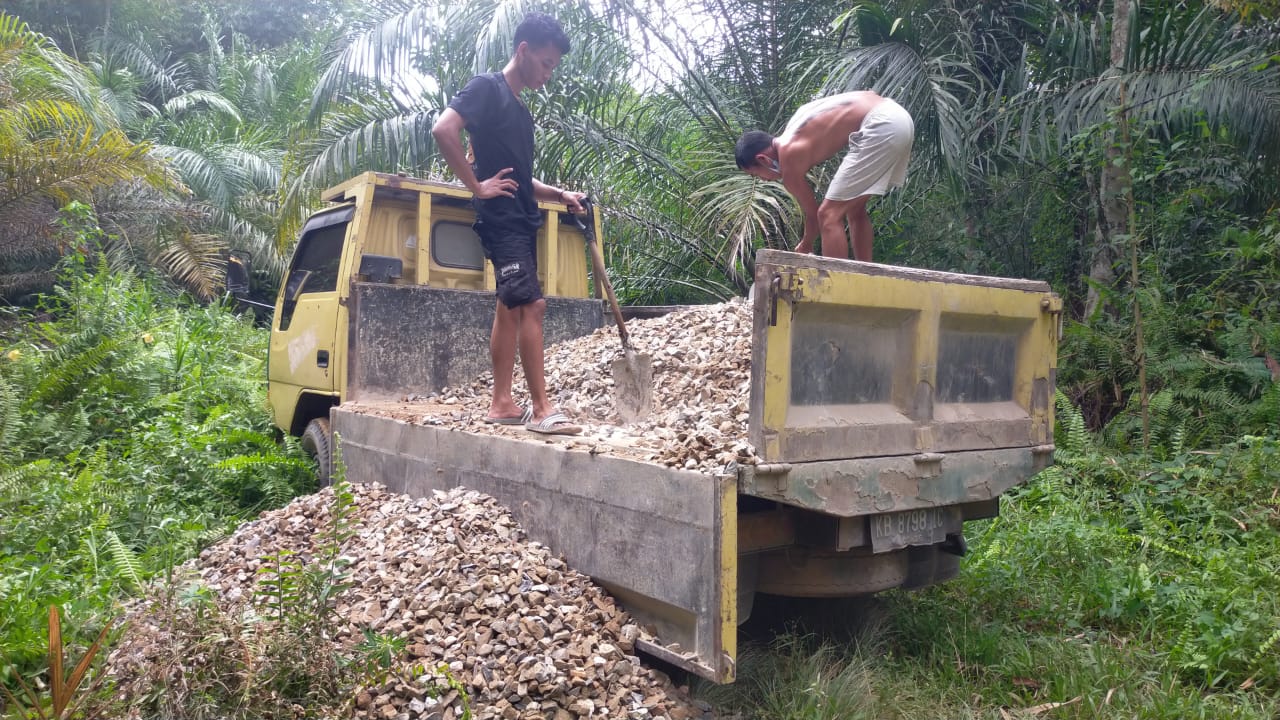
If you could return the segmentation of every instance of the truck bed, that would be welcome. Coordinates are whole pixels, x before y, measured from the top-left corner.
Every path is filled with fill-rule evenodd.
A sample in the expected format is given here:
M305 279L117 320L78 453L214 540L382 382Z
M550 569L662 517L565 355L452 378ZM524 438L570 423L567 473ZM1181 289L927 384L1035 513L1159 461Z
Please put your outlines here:
M736 672L736 624L756 591L829 596L925 585L955 574L954 554L943 569L940 553L963 549L962 522L995 514L999 495L1034 474L1052 459L1052 404L1060 301L1044 283L950 274L761 251L757 256L755 301L674 313L628 325L641 351L655 356L655 418L623 427L610 412L609 364L618 352L616 334L586 307L569 339L548 349L546 364L552 398L587 432L580 436L542 436L518 427L487 424L489 377L391 395L387 384L364 386L354 372L346 401L332 412L332 425L352 482L379 481L393 489L418 495L462 484L491 495L507 506L534 539L545 543L608 589L662 641L643 649L714 681L730 682ZM396 291L356 285L350 352L355 369L381 364L414 372L404 350L439 343L442 357L485 354L483 338L416 339L431 327L404 331L405 300L371 303L365 298ZM369 314L381 307L394 309L396 323Z
M410 425L425 426L486 436L558 446L568 452L579 452L596 455L605 453L630 460L665 466L659 459L660 440L643 437L627 426L598 421L592 422L575 420L585 431L579 435L544 435L531 432L520 425L503 425L484 422L486 409L475 404L447 403L436 399L406 398L401 400L377 399L347 402L340 409L351 413L389 419Z

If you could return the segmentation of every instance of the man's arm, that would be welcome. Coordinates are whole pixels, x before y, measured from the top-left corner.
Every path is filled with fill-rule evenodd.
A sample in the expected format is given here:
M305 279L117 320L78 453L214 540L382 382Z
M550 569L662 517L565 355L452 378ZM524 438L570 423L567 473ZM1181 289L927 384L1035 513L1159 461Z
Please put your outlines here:
M449 166L455 174L472 193L479 198L486 199L500 196L513 197L517 184L515 180L504 176L514 170L507 167L493 176L482 181L476 177L471 166L467 161L461 140L461 133L465 126L465 119L452 108L447 108L437 120L432 129L432 134L437 145Z
M587 195L585 193L563 190L559 188L545 184L534 178L534 195L537 200L552 202L564 202L572 213L579 214L585 211L579 202Z
M787 190L796 200L804 214L803 232L801 240L793 250L799 253L812 253L814 242L820 234L820 227L818 215L818 203L815 195L806 177L807 168L795 173L792 169L783 163L783 172L782 183Z

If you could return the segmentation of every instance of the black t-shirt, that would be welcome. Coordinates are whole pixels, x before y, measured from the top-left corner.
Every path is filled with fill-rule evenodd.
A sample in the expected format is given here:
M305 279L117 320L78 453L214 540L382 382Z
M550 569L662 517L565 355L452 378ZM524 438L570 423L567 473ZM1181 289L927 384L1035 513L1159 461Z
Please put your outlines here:
M514 198L502 197L476 201L478 221L477 228L484 234L515 234L536 233L542 222L534 195L532 171L533 157L533 121L528 109L513 93L500 71L476 76L450 101L449 106L461 116L469 133L475 158L474 170L478 180L488 179L504 168L514 168L507 176L519 183Z

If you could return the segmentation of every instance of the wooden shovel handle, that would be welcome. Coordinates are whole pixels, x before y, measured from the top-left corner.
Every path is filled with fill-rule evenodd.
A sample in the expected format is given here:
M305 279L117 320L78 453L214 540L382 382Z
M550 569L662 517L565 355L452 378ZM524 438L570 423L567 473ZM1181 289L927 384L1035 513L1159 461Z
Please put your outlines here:
M621 312L616 297L605 268L603 256L595 237L594 215L590 201L584 198L582 203L586 211L586 221L584 226L580 223L591 255L594 275L597 285L603 287L611 308L616 323L623 348L627 351L631 349L629 338Z

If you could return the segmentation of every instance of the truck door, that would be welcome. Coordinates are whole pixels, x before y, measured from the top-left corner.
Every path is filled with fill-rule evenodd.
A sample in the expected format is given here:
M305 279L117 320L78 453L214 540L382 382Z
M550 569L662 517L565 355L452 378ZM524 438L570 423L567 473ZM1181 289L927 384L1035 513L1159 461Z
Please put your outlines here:
M269 394L277 422L283 429L290 430L294 410L301 395L308 393L331 395L337 392L335 373L335 345L338 317L340 264L348 226L355 209L351 205L315 215L305 225L292 259L277 305L270 344Z

